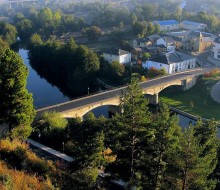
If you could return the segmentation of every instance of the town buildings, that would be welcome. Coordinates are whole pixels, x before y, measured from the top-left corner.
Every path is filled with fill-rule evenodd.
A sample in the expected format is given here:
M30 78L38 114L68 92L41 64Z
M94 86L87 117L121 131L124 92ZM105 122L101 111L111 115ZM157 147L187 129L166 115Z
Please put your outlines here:
M109 49L107 50L103 53L103 55L104 59L108 61L110 63L114 61L117 61L122 64L130 63L131 61L131 53L120 49Z
M161 69L164 68L168 74L171 74L177 72L184 71L188 69L191 69L196 67L196 58L190 55L175 51L173 52L169 52L165 54L160 54L153 56L148 60L142 64L144 68L149 68L153 67L157 69Z
M160 27L160 31L169 31L176 30L180 28L180 25L178 21L174 20L166 20L162 21L153 21L153 24L158 24Z
M220 60L220 36L218 37L217 37L213 43L213 54L214 58Z

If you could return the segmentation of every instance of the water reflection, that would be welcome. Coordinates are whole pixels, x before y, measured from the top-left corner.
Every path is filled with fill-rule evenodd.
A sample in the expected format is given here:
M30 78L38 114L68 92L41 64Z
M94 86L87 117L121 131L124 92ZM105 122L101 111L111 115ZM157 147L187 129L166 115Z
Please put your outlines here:
M56 104L70 100L69 99L69 98L64 96L56 86L53 86L44 79L39 76L35 70L33 70L29 63L28 54L28 50L23 49L19 49L19 54L22 58L25 64L28 68L29 69L29 73L27 81L27 87L28 91L32 93L33 95L34 100L34 104L37 109L40 108Z

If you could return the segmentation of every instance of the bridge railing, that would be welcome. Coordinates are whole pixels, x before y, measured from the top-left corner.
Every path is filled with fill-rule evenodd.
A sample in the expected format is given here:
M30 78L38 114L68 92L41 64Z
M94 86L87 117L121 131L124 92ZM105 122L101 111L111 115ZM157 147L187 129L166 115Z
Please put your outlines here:
M127 88L128 84L124 85L123 85L115 87L112 89L108 89L101 92L96 92L88 94L90 95L85 95L74 98L69 101L57 104L43 108L38 109L37 112L43 111L45 110L54 108L68 104L76 101L85 99L89 97L92 97L104 94L111 92L122 90ZM187 76L189 75L193 75L193 76L198 74L199 75L203 74L208 71L204 71L203 69L199 67L199 68L189 70L185 71L177 72L173 74L165 75L166 76L156 77L151 79L147 81L142 82L138 83L141 85L142 84L148 83L148 82L164 78L168 78L166 77L177 75L182 73L186 73ZM196 74L187 74L188 73L194 71L198 71L203 71ZM182 77L181 79L188 78L186 77Z

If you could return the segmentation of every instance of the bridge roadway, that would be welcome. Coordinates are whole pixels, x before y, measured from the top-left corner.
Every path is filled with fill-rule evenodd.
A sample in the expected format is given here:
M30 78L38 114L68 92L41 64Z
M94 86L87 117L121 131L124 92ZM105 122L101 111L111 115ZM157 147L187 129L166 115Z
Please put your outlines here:
M55 105L47 107L40 109L37 110L37 116L39 116L43 114L43 112L48 111L64 112L68 110L72 110L83 106L93 104L91 103L103 101L109 99L111 99L115 97L119 97L122 93L126 92L126 90L127 86L123 86L112 90L106 91L88 96L76 99L70 101ZM206 68L199 68L191 70L190 70L169 75L143 82L140 83L140 87L143 89L148 89L157 86L161 86L165 85L166 87L166 84L176 80L181 80L181 81L186 79L204 74L204 73L209 71L212 69Z

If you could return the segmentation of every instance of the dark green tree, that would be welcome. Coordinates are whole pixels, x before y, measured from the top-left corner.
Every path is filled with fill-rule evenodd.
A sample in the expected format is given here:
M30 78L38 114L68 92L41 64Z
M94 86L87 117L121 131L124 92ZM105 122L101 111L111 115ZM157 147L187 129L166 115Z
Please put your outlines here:
M35 111L33 105L33 99L31 94L27 91L26 87L28 71L27 67L24 64L21 58L18 54L9 49L8 48L0 61L0 102L1 100L0 107L0 116L4 121L8 123L10 128L13 126L25 125L29 126L32 122L35 116Z
M181 138L180 136L179 146L171 150L168 158L169 162L168 169L166 175L167 185L167 189L187 190L190 189L214 189L213 182L207 181L210 170L210 162L212 158L209 159L207 156L203 155L204 150L205 152L206 147L200 144L200 140L195 136L195 132L192 126L188 129L185 130Z
M181 129L178 125L178 120L176 116L172 116L170 115L170 111L167 105L163 104L162 103L159 113L157 113L154 117L154 122L152 122L152 128L154 131L154 137L151 142L147 142L152 145L147 147L150 147L150 149L146 149L147 154L146 157L151 158L150 162L146 163L147 168L150 169L146 174L146 176L148 179L146 185L145 183L147 189L161 189L164 185L164 178L167 166L167 159L169 152L170 149L173 149L177 147L179 143L179 137L181 134ZM143 170L144 174L145 170Z
M91 26L90 28L86 29L86 37L87 37L89 41L94 41L98 40L101 35L101 29L99 27L95 26Z
M141 90L137 79L132 79L131 82L126 91L120 98L120 112L122 113L116 116L117 126L117 132L115 141L117 141L119 145L116 145L117 153L117 159L116 163L122 171L120 172L125 173L123 177L128 179L131 186L135 185L135 186L139 187L141 177L140 168L140 162L143 148L142 145L143 139L151 135L151 131L148 125L151 119L151 115L147 108L147 101L144 97Z
M148 22L147 27L147 34L150 35L154 33L155 29L154 24L152 22Z

